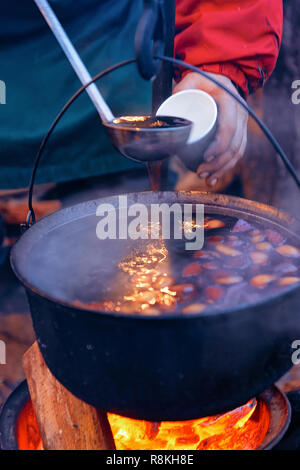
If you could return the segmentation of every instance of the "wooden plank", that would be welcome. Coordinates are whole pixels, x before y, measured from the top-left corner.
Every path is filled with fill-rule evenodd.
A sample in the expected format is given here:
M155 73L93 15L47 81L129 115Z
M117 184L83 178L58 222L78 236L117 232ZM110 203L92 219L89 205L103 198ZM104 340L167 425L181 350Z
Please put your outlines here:
M106 415L105 413L100 413L93 407L80 400L73 395L64 387L58 382L48 369L40 352L37 342L23 355L23 364L34 409L43 443L45 449L50 450L112 450L115 448L113 439Z

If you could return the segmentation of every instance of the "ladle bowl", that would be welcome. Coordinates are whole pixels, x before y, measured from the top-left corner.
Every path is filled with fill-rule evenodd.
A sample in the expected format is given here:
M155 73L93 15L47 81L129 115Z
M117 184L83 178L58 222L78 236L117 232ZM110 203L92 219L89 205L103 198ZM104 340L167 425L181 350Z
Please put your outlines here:
M192 127L192 122L186 119L176 117L164 116L124 116L116 118L112 121L103 123L107 130L110 139L112 143L121 154L128 158L141 162L145 162L161 160L174 155L180 150L183 151L187 143Z

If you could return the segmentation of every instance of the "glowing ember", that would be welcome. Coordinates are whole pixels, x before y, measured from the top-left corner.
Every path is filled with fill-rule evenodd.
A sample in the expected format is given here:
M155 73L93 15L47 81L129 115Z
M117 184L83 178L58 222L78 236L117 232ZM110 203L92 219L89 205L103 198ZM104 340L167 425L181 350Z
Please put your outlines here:
M270 412L264 400L252 399L245 405L227 413L194 420L179 422L151 422L140 420L136 420L108 413L108 417L117 450L250 450L257 449L263 440L268 430L270 421ZM19 450L42 450L43 447L31 402L27 401L18 417L16 434Z
M43 446L38 427L32 404L29 399L25 404L20 413L17 420L16 427L16 434L19 450L43 450Z
M108 418L114 438L117 450L202 450L206 449L213 450L229 449L238 450L249 450L256 449L264 438L269 426L269 413L265 404L254 400L250 401L245 405L227 413L205 418L180 422L150 422L132 419L108 413Z

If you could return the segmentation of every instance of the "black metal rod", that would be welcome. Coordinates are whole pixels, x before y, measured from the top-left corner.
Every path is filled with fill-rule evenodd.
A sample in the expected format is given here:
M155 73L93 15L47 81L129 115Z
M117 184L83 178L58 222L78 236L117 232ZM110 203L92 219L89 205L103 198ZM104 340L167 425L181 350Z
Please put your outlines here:
M69 100L63 107L54 120L45 136L42 141L35 159L34 165L29 185L28 201L29 211L27 218L26 224L25 228L36 221L35 214L32 203L33 196L33 192L37 170L40 161L45 147L51 135L62 117L71 105L83 92L88 87L99 79L113 71L117 69L137 61L133 58L118 63L104 70L95 76L87 83L78 90Z
M152 114L155 115L159 107L172 93L173 67L171 63L164 61L162 64L158 74L154 79L152 89ZM174 49L175 23L175 18L176 0L164 0L162 5L163 11L163 16L165 32L165 43L163 56L173 57Z

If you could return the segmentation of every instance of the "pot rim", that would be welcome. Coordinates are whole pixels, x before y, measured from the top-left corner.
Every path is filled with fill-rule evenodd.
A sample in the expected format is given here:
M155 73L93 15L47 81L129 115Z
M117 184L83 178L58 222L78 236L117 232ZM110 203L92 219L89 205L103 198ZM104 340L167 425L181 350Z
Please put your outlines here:
M46 293L36 287L23 276L18 269L18 257L24 245L38 231L45 233L50 231L69 222L82 218L82 216L95 215L95 209L100 204L107 203L117 206L119 196L125 196L135 203L141 202L143 198L150 196L156 199L155 203L173 203L177 202L186 203L201 203L212 208L220 208L226 211L240 212L247 216L258 217L263 220L268 220L271 224L276 225L300 240L300 221L286 213L274 207L247 199L220 194L197 191L146 191L142 192L120 194L86 201L57 211L41 219L28 229L19 239L11 250L10 261L13 272L25 288L53 303L57 303L68 309L91 314L127 320L164 321L170 320L205 319L236 313L252 307L261 307L283 296L288 295L300 289L299 285L292 285L277 293L257 301L238 305L238 306L215 311L194 314L170 313L156 316L117 312L106 312L90 308L84 308ZM85 213L82 208L88 209Z

